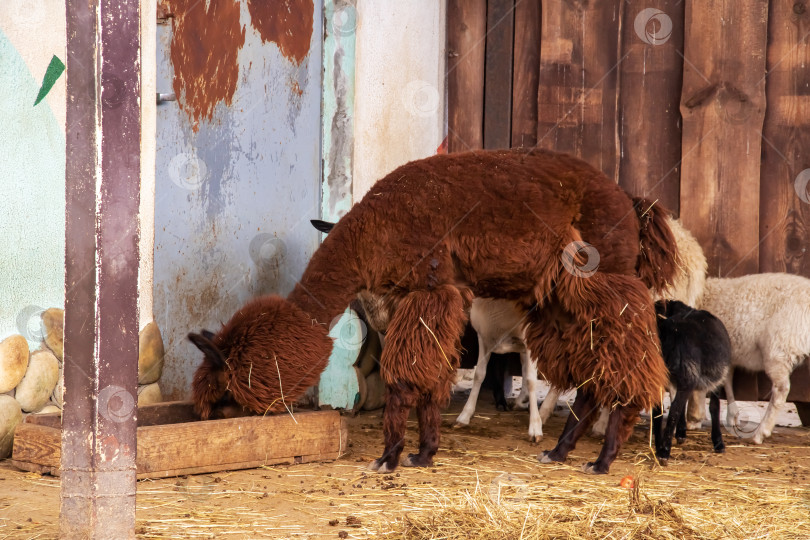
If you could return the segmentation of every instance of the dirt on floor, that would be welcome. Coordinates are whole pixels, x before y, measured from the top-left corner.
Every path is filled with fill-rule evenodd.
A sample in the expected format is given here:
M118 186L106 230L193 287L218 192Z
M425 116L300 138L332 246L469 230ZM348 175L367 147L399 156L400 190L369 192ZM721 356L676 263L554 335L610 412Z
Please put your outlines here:
M457 393L444 417L441 446L433 467L426 469L400 468L392 474L374 474L365 468L382 451L382 411L347 415L350 437L349 452L338 462L274 466L257 469L139 482L137 496L137 536L143 538L460 538L559 537L562 525L571 527L568 537L709 538L810 538L810 429L780 426L765 444L755 447L725 431L726 454L712 454L708 431L692 431L684 445L674 447L668 467L656 466L649 448L649 421L641 421L607 476L587 476L579 468L596 457L602 442L586 435L564 465L542 465L535 459L539 451L552 448L565 420L563 414L555 414L544 427L545 439L538 444L528 443L526 411L496 412L490 396L482 394L477 414L467 428L453 429L452 425L467 396ZM7 461L0 463L0 538L54 538L58 537L59 479L15 470ZM406 452L416 447L416 421L410 421ZM619 485L628 475L643 483L635 493Z

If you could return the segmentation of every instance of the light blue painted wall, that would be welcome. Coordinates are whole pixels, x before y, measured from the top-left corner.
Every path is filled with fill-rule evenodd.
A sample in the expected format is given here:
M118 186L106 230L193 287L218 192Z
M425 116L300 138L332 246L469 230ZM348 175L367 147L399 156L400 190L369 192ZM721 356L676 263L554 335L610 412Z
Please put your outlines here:
M0 194L0 339L16 333L24 334L33 348L39 344L39 313L46 308L63 306L64 288L65 142L64 133L47 101L33 105L42 81L35 80L25 63L6 35L0 29L0 183L3 188Z

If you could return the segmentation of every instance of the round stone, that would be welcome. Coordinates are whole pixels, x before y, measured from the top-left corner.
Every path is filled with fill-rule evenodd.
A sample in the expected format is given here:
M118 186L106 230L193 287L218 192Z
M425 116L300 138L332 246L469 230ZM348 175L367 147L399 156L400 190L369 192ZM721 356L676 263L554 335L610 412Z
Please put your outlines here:
M28 343L24 337L20 335L13 335L0 342L0 394L8 392L16 387L23 378L28 367L29 359L29 352Z

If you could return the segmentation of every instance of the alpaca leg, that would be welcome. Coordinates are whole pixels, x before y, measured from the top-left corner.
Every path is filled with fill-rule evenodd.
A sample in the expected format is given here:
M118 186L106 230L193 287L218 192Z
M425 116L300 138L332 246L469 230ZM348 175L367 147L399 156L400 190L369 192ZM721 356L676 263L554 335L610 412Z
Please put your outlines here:
M483 340L479 334L479 358L474 371L473 385L468 398L462 411L457 418L454 427L457 428L468 425L475 411L479 394L487 372L487 366L491 355L486 350Z
M592 427L591 432L591 436L595 437L600 438L604 437L608 426L610 411L607 407L602 407L600 411L599 417Z
M697 390L691 396L688 404L686 417L687 423L687 429L693 429L691 430L701 429L705 417L706 399L705 391Z
M722 434L719 416L720 406L720 402L719 397L716 391L712 391L710 397L710 403L709 407L711 419L711 438L714 450L717 453L721 453L725 452L725 445L722 438Z
M630 436L632 432L639 415L640 410L638 407L620 406L616 406L610 414L608 425L603 446L599 456L595 462L587 463L583 468L584 472L592 474L607 474L612 463L615 459L622 445Z
M436 453L438 449L440 439L441 417L439 405L432 398L430 394L425 394L422 398L417 406L417 415L420 433L420 444L418 454L409 454L403 461L402 465L410 467L425 467L432 466L433 462L433 457Z
M400 456L404 446L404 440L406 428L406 424L410 411L416 400L417 395L415 391L402 385L386 385L386 402L383 421L384 451L382 456L370 464L369 469L382 473L393 471L398 465Z
M523 382L523 388L525 388L528 396L529 416L529 438L530 442L538 442L543 438L542 425L543 421L541 419L537 403L537 371L536 362L530 359L528 353L524 352L521 355Z
M665 465L671 454L672 439L677 425L681 418L685 413L686 405L691 391L678 390L672 402L665 428L662 434L661 443L656 449L657 457Z
M543 463L560 462L564 462L568 455L575 447L578 440L587 430L595 420L598 406L594 398L590 393L579 391L572 407L572 414L569 415L562 433L554 449L550 451L544 451L537 458Z
M560 393L558 389L552 387L549 390L539 410L539 414L541 422L546 423L553 412L556 406Z
M790 390L790 377L793 365L787 356L774 356L772 355L765 364L766 368L765 371L772 383L771 398L763 418L755 432L752 441L756 444L761 444L765 438L770 437L776 421L777 416L784 406L788 394Z

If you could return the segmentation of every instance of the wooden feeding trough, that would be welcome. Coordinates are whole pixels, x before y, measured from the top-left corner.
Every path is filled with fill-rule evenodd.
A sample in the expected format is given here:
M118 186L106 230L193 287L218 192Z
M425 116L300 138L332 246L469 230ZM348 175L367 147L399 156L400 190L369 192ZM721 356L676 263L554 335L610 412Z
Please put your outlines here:
M200 421L189 402L169 402L139 408L138 415L136 468L138 479L166 477L259 467L265 465L336 460L346 452L348 426L337 411L311 411L295 413L294 418L288 413L263 416L242 416L234 418ZM16 429L11 463L22 470L60 475L61 441L61 419L59 413L38 415L30 415Z

